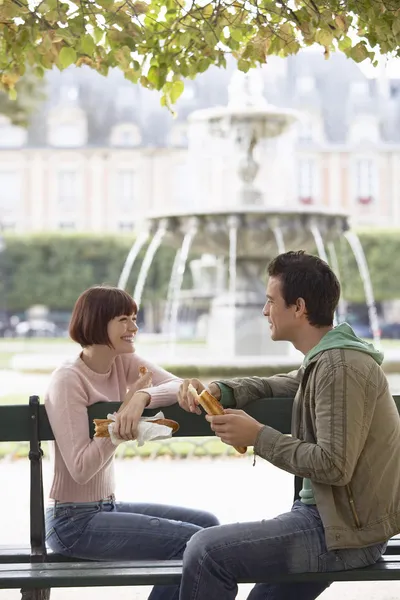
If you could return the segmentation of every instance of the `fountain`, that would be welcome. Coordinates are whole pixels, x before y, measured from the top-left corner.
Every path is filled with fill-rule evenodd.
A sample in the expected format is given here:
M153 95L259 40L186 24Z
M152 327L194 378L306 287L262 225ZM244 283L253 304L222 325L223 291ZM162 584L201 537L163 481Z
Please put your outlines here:
M347 215L324 209L298 205L295 180L294 136L291 129L298 117L295 112L270 106L264 98L259 73L254 70L247 74L235 72L230 87L228 105L196 111L189 116L189 160L192 188L188 193L194 207L185 211L170 208L163 213L149 215L142 233L127 259L120 281L125 282L132 266L132 256L136 255L149 235L152 240L143 262L135 292L136 299L139 303L151 259L164 239L177 246L177 250L165 310L165 330L173 342L176 337L182 282L190 251L216 256L224 261L227 275L225 289L218 288L210 302L207 342L210 361L215 357L230 362L251 357L255 361L267 355L289 356L290 344L271 341L268 324L262 314L265 297L266 265L275 255L289 249L317 250L322 259L328 260L327 247L332 261L333 241L348 231ZM357 255L365 279L365 264L352 234L347 237ZM367 284L370 311L373 318L373 297Z

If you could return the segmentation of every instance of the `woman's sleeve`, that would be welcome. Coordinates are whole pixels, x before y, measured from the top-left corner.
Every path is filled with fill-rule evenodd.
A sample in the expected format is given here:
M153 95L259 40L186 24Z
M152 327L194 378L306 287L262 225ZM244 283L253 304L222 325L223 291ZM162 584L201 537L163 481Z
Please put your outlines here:
M109 438L90 438L89 431L88 410L88 400L78 377L72 372L66 372L58 373L51 383L45 399L45 407L56 442L65 463L72 478L79 484L83 485L89 482L101 469L114 453L116 449Z
M131 363L131 367L132 373L138 372L139 366L143 366L153 373L153 383L152 387L137 391L145 391L150 394L151 398L148 408L153 408L171 405L177 402L177 396L182 380L160 367L134 354L134 362ZM137 374L135 378L131 383L135 383L138 378ZM130 382L129 372L127 378Z

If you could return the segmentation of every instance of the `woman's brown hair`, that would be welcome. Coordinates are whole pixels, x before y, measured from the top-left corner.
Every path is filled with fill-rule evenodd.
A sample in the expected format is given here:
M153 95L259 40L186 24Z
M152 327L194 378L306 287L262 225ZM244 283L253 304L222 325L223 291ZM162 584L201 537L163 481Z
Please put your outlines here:
M137 313L137 305L131 296L123 290L113 287L112 286L93 286L82 293L77 300L74 307L69 327L69 334L72 339L83 347L99 344L111 346L107 331L107 325L114 318L123 315L129 316Z

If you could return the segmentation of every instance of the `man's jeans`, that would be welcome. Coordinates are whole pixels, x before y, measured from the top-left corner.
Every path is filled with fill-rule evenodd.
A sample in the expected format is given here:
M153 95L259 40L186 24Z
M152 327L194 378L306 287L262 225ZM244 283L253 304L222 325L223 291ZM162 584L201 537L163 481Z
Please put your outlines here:
M296 501L293 506L291 512L283 514L274 519L251 523L240 523L216 527L196 533L189 542L184 554L183 573L180 595L180 600L235 600L237 592L237 581L242 578L253 581L259 578L267 579L269 575L315 572L329 572L362 567L373 564L380 558L386 547L386 541L367 548L328 551L326 547L324 529L316 507ZM314 600L329 584L311 582L298 584L257 584L250 593L247 600Z
M66 556L92 560L158 560L181 559L187 543L193 534L204 528L219 525L216 517L206 512L170 506L116 502L111 500L94 503L58 503L53 507L49 507L46 512L46 543L53 551ZM153 588L148 600L179 600L179 588L175 586L158 586Z

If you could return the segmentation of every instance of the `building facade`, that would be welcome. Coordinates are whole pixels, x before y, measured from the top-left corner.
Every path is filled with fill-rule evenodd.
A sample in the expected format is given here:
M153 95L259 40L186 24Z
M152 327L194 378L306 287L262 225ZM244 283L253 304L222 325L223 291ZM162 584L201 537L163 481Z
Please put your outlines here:
M29 130L19 129L0 116L0 220L3 230L19 232L64 231L107 232L130 232L147 215L172 210L189 210L192 205L191 191L193 160L188 160L188 115L196 109L226 103L226 92L233 66L226 71L213 69L188 84L178 108L178 119L173 119L166 109L160 107L157 95L125 82L119 72L104 78L86 68L49 73L47 101L34 116ZM348 213L354 225L381 227L400 227L400 83L380 77L373 81L366 79L356 65L339 54L327 62L318 55L305 53L285 60L272 59L263 70L266 98L275 104L297 109L303 117L290 134L295 136L295 173L291 173L295 191L286 207L321 206ZM222 167L203 175L208 192L222 203L230 173ZM268 149L260 148L258 159L261 166L256 182L267 203L275 203L277 199L269 194ZM210 164L214 161L210 150Z

